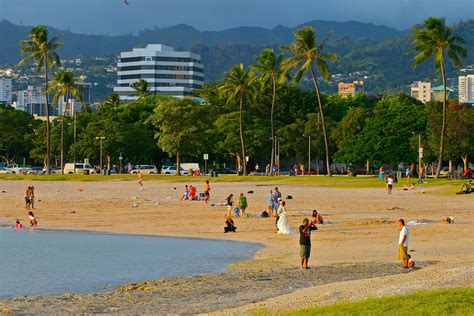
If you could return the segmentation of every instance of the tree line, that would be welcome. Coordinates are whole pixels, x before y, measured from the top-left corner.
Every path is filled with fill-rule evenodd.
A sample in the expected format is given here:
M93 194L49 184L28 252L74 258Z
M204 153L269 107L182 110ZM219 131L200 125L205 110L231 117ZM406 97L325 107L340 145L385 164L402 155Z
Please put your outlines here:
M328 62L338 60L338 55L325 50L330 34L320 41L310 26L296 31L294 42L277 53L272 49L264 49L255 59L255 64L247 68L242 64L233 66L226 74L223 80L207 85L197 92L204 102L199 102L192 99L178 99L149 94L146 81L141 80L134 85L139 100L121 103L114 93L94 112L87 109L70 117L62 114L50 124L31 121L30 137L25 142L22 154L33 160L45 160L45 165L49 166L50 157L66 157L62 161L85 157L96 160L98 155L97 136L104 136L104 151L115 162L119 156L137 163L152 161L159 163L167 156L174 156L178 165L182 159L199 159L203 153L209 153L218 162L233 160L247 174L247 156L251 164L274 164L277 149L284 158L298 162L306 160L308 149L306 137L311 136L310 148L325 164L325 171L330 175L331 161L349 163L395 163L416 161L418 144L414 140L423 137L424 161L429 162L438 158L437 177L444 159L466 162L473 150L473 108L448 101L445 90L443 101L424 104L403 95L371 97L359 93L354 99L321 93L319 88L321 80L331 80ZM448 59L458 68L467 54L462 38L454 35L443 19L430 17L413 34L414 67L431 57L445 84L445 68ZM59 43L57 37L48 41L47 28L34 27L27 41L22 41L22 53L29 54L21 63L34 59L38 72L44 71L45 89L59 97L73 95L75 79L64 71L57 73L50 88L48 78L48 68L59 65L54 51ZM313 91L301 89L300 82L312 81ZM14 115L11 109L3 107L0 111ZM11 160L15 154L9 151L6 157ZM0 144L7 151L8 144Z

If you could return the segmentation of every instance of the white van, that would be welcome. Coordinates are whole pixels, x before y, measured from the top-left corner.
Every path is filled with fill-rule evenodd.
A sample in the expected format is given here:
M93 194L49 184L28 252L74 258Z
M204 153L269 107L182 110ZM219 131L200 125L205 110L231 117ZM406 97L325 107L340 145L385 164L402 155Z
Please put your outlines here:
M89 170L90 175L96 171L88 164L77 162L75 164L75 169L74 167L74 163L66 163L64 167L64 174L82 174L83 172L83 170Z

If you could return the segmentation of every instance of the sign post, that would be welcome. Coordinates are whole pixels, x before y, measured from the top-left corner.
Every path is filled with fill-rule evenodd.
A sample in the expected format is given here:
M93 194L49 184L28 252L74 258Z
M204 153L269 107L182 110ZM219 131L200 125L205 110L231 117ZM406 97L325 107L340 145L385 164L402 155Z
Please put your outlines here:
M205 166L204 173L207 174L207 162L209 158L208 154L204 154L203 157L205 164Z

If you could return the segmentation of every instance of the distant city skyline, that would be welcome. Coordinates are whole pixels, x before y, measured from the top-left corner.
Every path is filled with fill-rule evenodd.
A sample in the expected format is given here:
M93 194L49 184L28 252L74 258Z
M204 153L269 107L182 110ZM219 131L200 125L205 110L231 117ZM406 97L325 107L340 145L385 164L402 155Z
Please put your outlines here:
M279 25L290 27L312 20L355 21L368 22L392 27L401 30L407 29L430 15L445 17L449 23L457 22L461 19L474 18L474 6L472 0L452 0L448 2L443 0L281 0L241 0L237 1L225 0L128 0L129 6L121 0L0 0L0 19L5 19L18 24L28 25L43 24L63 29L69 29L75 33L108 34L112 35L134 33L147 28L171 26L184 23L201 30L220 30L240 26L257 26L269 28Z

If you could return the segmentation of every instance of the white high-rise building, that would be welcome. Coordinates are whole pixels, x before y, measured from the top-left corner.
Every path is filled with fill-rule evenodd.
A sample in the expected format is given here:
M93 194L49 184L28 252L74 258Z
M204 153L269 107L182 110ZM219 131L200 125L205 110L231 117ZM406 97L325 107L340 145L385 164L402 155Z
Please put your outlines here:
M149 83L150 93L155 93L182 98L183 97L192 95L192 90L201 88L204 80L204 70L200 55L190 52L181 52L175 51L173 47L157 44L151 44L143 48L134 48L133 51L121 53L118 63L118 74L117 86L113 88L115 92L119 94L121 100L132 100L138 98L132 84L136 82L140 79L144 79Z
M424 103L431 101L432 97L431 96L431 84L432 83L428 82L416 81L418 82L413 82L410 87L411 87L411 97L412 97Z
M17 101L14 103L14 107L19 110L21 110L35 116L43 117L46 116L45 103L45 96L44 92L39 89L35 89L30 85L27 90L22 90L17 92ZM50 104L49 112L50 116L57 116L59 112L58 106Z
M470 103L474 104L474 75L467 75L465 76L459 76L458 81L458 86L459 102L462 103Z
M12 80L10 79L4 79L0 78L0 102L3 103L11 104L12 102Z

